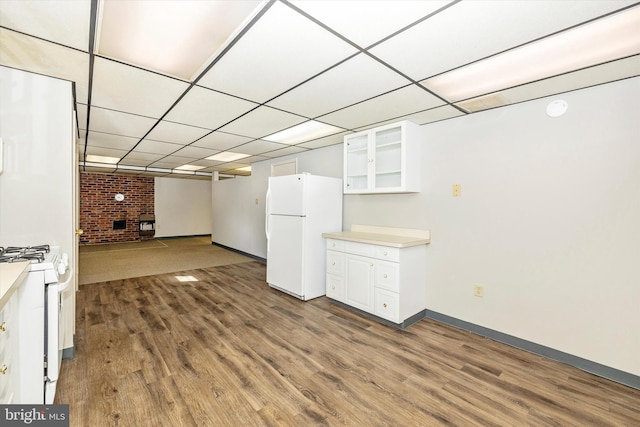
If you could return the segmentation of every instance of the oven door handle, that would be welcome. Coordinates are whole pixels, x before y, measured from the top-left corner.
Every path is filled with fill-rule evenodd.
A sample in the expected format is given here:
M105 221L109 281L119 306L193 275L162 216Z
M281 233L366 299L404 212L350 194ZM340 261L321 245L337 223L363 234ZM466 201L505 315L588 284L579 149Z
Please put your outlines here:
M68 269L69 273L69 275L65 282L61 283L58 284L58 292L64 292L72 282L74 274L73 269Z

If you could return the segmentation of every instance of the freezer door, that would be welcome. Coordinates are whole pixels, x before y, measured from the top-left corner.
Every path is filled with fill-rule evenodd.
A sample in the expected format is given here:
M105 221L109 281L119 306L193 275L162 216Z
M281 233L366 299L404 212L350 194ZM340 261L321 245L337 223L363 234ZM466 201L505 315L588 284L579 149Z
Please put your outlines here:
M269 178L269 184L266 209L268 214L286 215L301 216L305 215L305 208L304 203L303 190L305 183L305 177L302 173L295 175L289 175Z
M305 218L292 216L269 215L267 219L269 231L269 236L267 248L267 284L299 297L304 297L303 287L304 233Z

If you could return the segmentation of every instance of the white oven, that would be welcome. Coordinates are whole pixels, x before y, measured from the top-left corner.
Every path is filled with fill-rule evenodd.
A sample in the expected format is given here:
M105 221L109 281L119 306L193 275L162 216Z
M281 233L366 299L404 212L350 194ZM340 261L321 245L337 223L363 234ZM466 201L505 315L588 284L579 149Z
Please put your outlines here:
M57 382L59 376L65 328L62 322L65 317L62 294L72 281L72 269L68 268L68 257L60 252L60 247L43 245L36 248L21 248L26 254L39 253L33 256L23 254L11 255L15 252L5 252L5 256L13 256L17 259L27 259L31 261L26 279L18 291L19 378L15 404L53 404Z

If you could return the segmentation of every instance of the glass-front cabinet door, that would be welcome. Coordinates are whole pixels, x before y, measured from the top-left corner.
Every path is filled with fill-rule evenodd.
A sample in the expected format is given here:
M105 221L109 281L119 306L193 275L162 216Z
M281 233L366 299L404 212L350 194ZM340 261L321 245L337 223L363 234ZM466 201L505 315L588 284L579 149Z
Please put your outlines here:
M419 125L406 121L387 125L346 136L344 141L344 194L387 193L418 192L420 184L420 139L421 129Z

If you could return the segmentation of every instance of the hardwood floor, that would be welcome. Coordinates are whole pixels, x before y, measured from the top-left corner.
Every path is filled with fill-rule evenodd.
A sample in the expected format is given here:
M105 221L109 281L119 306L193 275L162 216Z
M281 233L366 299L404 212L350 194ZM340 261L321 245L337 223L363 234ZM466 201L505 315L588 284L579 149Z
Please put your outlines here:
M324 296L306 303L271 289L265 283L265 266L255 261L178 273L197 277L198 282L179 282L173 273L86 285L79 289L77 307L77 357L64 361L55 403L70 403L70 426L296 426L321 425L372 426L428 426L445 425L468 426L640 426L640 391L585 373L580 370L426 319L401 332L334 304Z

